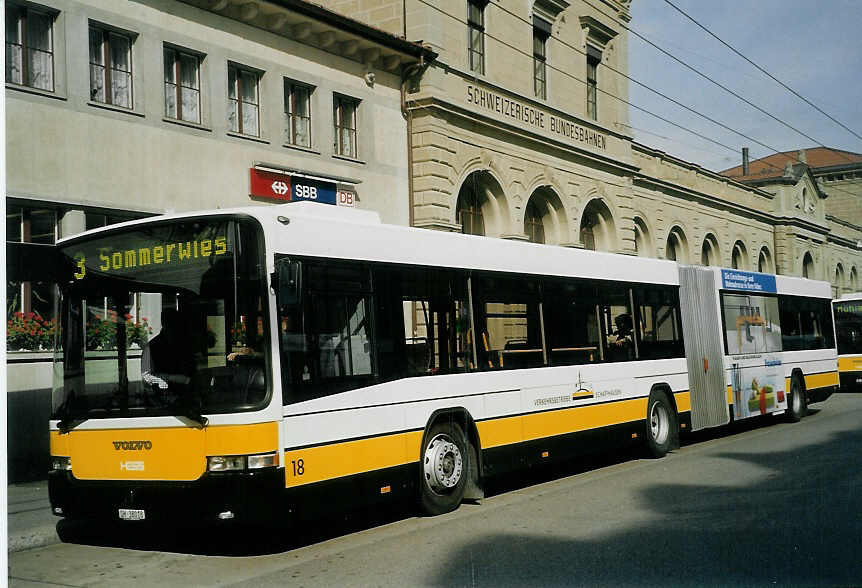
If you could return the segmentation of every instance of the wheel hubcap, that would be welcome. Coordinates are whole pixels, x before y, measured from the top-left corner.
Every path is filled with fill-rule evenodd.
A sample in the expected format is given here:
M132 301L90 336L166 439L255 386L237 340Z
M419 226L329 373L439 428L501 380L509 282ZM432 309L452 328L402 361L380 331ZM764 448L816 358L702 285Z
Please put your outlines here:
M792 409L794 413L799 413L801 410L801 399L800 388L798 384L794 381L791 387L791 395Z
M650 428L651 434L655 442L660 445L664 444L667 440L669 435L669 418L666 407L661 402L654 402L650 412Z
M424 453L424 473L426 482L431 489L439 493L452 489L458 484L461 478L463 466L463 459L460 449L448 435L441 434L434 437L428 444Z

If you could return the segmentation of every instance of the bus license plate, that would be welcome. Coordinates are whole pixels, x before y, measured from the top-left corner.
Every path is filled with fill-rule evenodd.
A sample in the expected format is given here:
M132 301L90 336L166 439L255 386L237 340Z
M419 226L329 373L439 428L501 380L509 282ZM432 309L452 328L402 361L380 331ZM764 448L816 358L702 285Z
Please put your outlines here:
M119 518L122 520L145 520L145 510L141 509L119 509Z

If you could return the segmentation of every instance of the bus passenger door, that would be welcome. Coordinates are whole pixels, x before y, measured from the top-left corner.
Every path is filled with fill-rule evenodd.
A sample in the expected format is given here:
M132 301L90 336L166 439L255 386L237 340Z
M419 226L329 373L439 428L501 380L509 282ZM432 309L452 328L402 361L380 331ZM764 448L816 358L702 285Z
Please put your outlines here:
M721 321L718 311L718 296L713 269L680 265L679 269L680 285L680 305L691 402L692 431L727 424L730 419L723 359L724 355Z

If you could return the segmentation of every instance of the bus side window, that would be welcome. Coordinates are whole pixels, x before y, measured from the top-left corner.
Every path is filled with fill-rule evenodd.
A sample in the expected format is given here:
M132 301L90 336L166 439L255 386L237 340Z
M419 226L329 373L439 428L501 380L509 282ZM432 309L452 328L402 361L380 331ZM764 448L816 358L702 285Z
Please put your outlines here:
M473 281L478 370L519 369L543 366L545 354L541 335L542 327L540 323L538 283L527 279L515 279L491 277L479 277Z
M684 350L680 318L678 289L669 286L643 287L634 289L637 312L637 320L636 331L638 339L638 355L640 359L659 359L684 357Z
M459 321L458 308L464 306L466 301L466 278L454 272L425 268L416 269L376 267L374 271L375 311L375 324L381 379L386 380L402 377L423 376L462 371L466 368L465 321Z
M550 365L574 365L597 362L601 360L599 317L596 288L592 285L547 281L544 285L544 299L543 312Z
M629 300L629 288L615 288L600 288L602 304L601 309L601 314L606 345L605 350L605 361L626 361L635 359L634 334L633 329L634 325Z
M374 342L371 329L371 311L370 273L367 266L357 263L323 261L304 264L301 326L302 336L294 339L300 348L282 356L282 366L289 362L285 376L290 378L285 394L285 402L296 402L338 393L368 385L373 381L375 372L374 355Z

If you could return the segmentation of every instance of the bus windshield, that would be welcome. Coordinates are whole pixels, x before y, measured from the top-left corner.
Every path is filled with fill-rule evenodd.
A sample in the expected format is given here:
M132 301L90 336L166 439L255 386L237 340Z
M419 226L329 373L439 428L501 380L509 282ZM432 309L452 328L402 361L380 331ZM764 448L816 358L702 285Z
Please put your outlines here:
M169 415L186 416L203 424L201 415L251 410L262 407L270 394L266 285L260 226L247 219L213 218L156 223L77 240L60 248L70 272L61 281L59 300L61 321L54 361L52 417L67 421L96 418Z
M837 346L839 355L862 353L862 299L857 300L834 301L835 324L837 339Z

